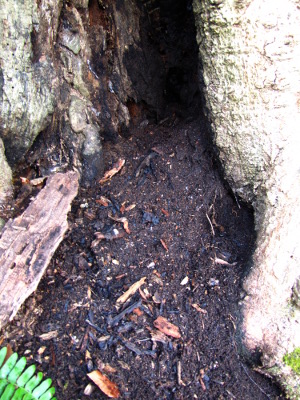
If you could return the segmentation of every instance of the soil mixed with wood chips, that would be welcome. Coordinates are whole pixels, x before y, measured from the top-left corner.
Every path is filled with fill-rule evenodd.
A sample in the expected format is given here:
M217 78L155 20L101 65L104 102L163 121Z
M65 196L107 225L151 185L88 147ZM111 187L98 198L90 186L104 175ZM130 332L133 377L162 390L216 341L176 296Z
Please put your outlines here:
M10 343L13 349L37 364L38 368L53 379L58 399L106 399L106 395L92 383L87 374L97 369L115 384L112 395L121 399L143 400L164 399L276 399L283 398L276 386L263 376L253 370L239 357L236 330L238 326L238 305L242 291L242 278L254 244L253 217L250 210L242 207L224 186L216 168L200 122L196 120L185 122L170 118L155 125L145 121L131 131L128 138L119 138L118 143L104 142L105 171L115 168L119 171L113 176L89 187L82 187L69 215L70 230L55 255L38 289L26 302L14 320L2 333L2 345Z

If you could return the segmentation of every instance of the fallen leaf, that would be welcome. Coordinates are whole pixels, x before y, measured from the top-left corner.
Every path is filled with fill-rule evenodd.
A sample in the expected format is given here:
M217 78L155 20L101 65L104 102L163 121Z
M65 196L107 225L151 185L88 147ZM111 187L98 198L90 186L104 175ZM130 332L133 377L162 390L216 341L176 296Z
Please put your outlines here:
M130 296L131 296L145 283L146 277L143 277L138 281L133 284L126 292L117 299L117 304L122 304L126 302Z
M154 326L159 330L169 336L176 338L181 338L181 335L178 327L171 323L165 318L161 316L159 316L154 322Z
M102 179L99 180L99 183L102 184L103 184L109 180L116 174L119 172L124 165L125 164L125 160L124 159L120 159L114 164L112 169L106 172L105 173Z
M90 373L86 375L98 386L100 390L104 393L110 398L119 398L120 394L119 390L116 384L108 379L106 376L99 371L95 370Z

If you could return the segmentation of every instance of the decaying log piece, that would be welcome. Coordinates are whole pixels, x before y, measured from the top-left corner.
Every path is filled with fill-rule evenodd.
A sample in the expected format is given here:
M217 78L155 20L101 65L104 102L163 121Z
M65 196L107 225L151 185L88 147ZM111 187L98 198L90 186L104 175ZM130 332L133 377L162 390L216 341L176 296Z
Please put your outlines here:
M23 214L13 220L9 220L1 232L0 243L0 328L15 316L20 306L31 293L36 289L41 278L54 253L62 239L68 227L67 216L71 203L78 191L79 173L72 171L65 173L58 173L49 178L46 185L28 207Z

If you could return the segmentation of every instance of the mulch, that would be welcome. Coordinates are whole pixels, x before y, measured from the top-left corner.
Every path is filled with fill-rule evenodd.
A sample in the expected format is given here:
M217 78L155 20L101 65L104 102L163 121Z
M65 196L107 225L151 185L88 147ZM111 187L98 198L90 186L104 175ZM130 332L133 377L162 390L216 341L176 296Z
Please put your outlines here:
M120 394L119 399L245 399L275 399L284 398L275 384L251 368L239 355L236 332L239 318L238 303L241 299L242 281L255 240L252 212L234 198L222 181L199 121L181 122L170 118L159 124L152 124L146 121L132 130L129 138L120 137L116 144L104 142L105 171L109 170L125 159L124 164L117 173L105 182L82 186L69 215L69 231L53 258L37 290L26 302L12 323L2 331L2 345L8 343L18 352L37 364L38 368L53 379L58 399L106 399L106 395L86 376L96 369L106 376ZM131 289L126 299L119 297Z

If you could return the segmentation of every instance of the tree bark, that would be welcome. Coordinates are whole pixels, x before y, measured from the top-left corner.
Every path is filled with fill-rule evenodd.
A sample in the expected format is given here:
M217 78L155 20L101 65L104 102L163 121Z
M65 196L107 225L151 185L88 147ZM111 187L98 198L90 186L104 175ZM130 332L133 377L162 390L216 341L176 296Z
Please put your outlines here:
M243 321L241 327L244 346L252 353L262 351L262 362L266 371L275 375L286 388L288 393L295 398L300 395L300 377L283 362L283 356L300 346L299 322L300 316L299 302L293 293L298 285L300 273L299 267L300 261L299 231L300 225L300 171L299 156L300 144L298 130L300 122L299 102L300 84L299 78L300 34L299 30L300 18L299 2L291 0L285 2L266 0L250 0L233 2L228 0L194 0L194 9L198 35L198 40L205 90L207 112L226 177L235 193L253 206L255 213L257 240L252 269L244 284L246 295L243 305Z
M0 243L0 328L13 318L24 301L36 288L55 251L62 240L68 228L67 214L70 209L70 205L77 193L78 187L78 173L71 171L65 174L59 173L49 178L46 185L28 207L22 215L13 220L8 221L1 234Z

